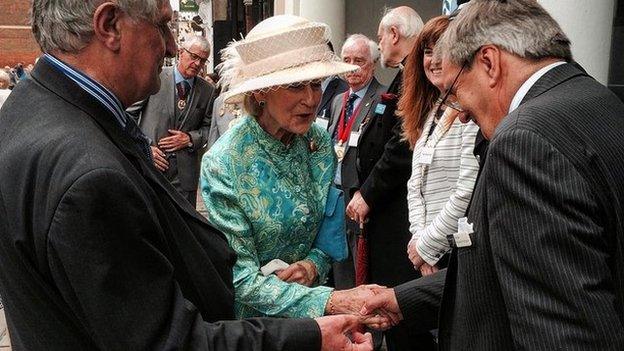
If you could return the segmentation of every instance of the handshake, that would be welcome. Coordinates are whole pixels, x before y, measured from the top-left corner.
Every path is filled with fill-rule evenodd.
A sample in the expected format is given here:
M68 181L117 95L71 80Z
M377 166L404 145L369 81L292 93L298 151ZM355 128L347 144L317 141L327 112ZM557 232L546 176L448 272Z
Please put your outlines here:
M368 333L362 334L362 326L367 326L374 329L383 330L387 329L398 324L403 318L393 289L377 285L363 285L356 288L345 290L337 290L332 292L325 308L325 315L337 315L317 318L316 320L321 330L322 338L322 350L372 350L372 336Z

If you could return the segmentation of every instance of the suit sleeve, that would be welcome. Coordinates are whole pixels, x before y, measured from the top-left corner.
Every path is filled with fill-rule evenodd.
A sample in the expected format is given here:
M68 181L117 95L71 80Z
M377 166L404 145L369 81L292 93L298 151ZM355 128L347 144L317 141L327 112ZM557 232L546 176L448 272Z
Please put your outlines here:
M447 270L443 269L434 274L410 281L397 286L394 289L398 304L401 312L404 318L404 323L408 324L410 329L415 333L424 332L438 328L438 318Z
M411 174L411 162L412 154L408 142L402 139L402 124L397 122L392 129L392 135L386 144L382 155L367 178L362 185L360 189L361 194L368 206L373 210L375 205L382 204L389 198L395 196L395 189L405 186Z
M207 144L210 131L212 116L212 108L214 100L214 87L209 83L205 82L206 89L208 89L208 91L210 102L208 106L205 110L204 115L197 129L188 131L193 145L192 148L193 151L197 151L203 148Z
M258 320L206 323L194 305L184 297L174 278L174 268L159 247L167 246L158 234L162 229L149 211L149 206L143 200L142 193L126 175L110 169L99 169L83 175L68 188L56 209L48 234L47 250L49 267L54 283L68 308L67 312L76 316L79 326L98 348L104 350L150 350L173 349L204 350L255 350L287 348L293 350L308 348L307 343L311 342L310 350L319 349L320 338L313 321L307 320L297 322ZM289 331L293 327L308 331L310 336Z
M487 183L487 211L493 261L503 295L516 349L571 349L624 350L623 326L616 310L612 266L608 234L603 226L602 211L595 196L597 186L592 186L567 157L541 136L530 131L516 129L496 136L488 152L488 165L483 174Z
M202 160L201 179L201 186L202 194L208 213L208 221L225 234L230 245L237 255L237 260L233 269L234 283L237 303L251 307L260 313L271 316L292 317L318 317L324 315L325 307L332 289L328 287L320 286L312 288L295 283L291 283L280 280L276 275L272 274L265 276L260 271L261 266L256 247L253 230L236 192L236 188L231 179L237 176L236 170L229 168L236 163L225 154L215 155L207 153Z

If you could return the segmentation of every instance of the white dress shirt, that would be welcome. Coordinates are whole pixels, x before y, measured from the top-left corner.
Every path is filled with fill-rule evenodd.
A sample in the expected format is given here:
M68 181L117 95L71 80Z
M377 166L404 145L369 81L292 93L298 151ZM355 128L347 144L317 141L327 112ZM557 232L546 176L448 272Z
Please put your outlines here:
M542 68L529 77L521 86L516 93L512 99L508 113L510 113L518 107L532 86L544 75L549 71L554 68L558 66L562 65L566 63L565 61L558 61Z

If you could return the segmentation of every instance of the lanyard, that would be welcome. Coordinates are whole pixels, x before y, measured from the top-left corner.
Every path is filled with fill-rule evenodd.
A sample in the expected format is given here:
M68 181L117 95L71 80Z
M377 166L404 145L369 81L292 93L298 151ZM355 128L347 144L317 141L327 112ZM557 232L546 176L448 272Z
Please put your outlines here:
M342 111L340 116L337 135L339 143L343 144L347 141L353 125L360 110L361 109L362 101L359 102L357 108L353 111L345 128L344 122L346 111L346 105L350 94L345 93L343 98Z

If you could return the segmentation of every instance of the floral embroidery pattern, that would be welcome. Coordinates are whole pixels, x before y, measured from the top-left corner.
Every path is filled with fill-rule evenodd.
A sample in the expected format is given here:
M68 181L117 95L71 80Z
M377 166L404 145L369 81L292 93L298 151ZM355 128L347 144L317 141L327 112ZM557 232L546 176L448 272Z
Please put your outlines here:
M319 276L318 282L324 282L332 260L321 251L312 246L323 216L328 190L334 175L335 160L329 135L314 123L306 135L294 137L290 145L286 146L266 133L252 117L247 116L219 139L203 157L201 171L201 189L208 213L209 222L224 233L238 256L233 272L236 292L235 311L238 318L258 316L315 317L323 315L327 300L332 289L320 286L310 288L294 283L283 282L274 275L264 277L258 269L273 259L278 258L290 264L303 259L308 259L316 265ZM312 141L319 147L311 152L309 145Z

